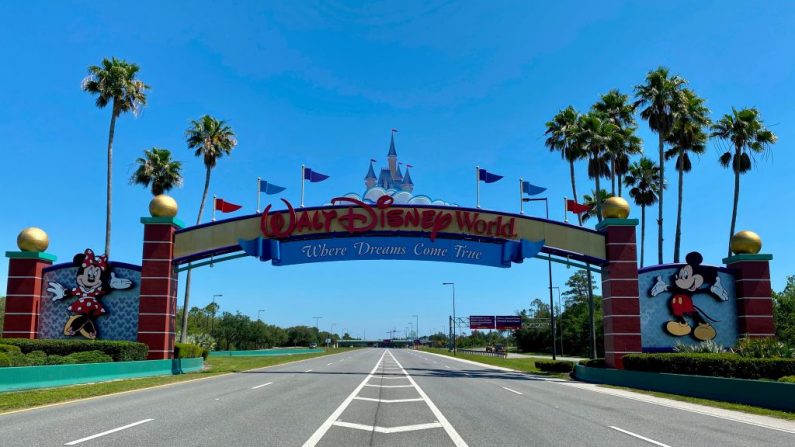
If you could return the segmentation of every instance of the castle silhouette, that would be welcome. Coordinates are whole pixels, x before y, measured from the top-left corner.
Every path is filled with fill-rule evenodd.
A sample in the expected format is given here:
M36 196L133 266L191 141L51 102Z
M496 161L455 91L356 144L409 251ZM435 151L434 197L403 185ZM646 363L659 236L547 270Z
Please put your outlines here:
M398 162L394 138L394 130L391 136L389 151L387 155L388 167L381 168L379 175L376 177L373 165L376 161L371 158L368 171L364 179L364 182L367 190L377 186L389 190L405 191L411 193L413 192L414 185L409 172L410 165L406 165L406 171L404 176L401 170L401 163Z

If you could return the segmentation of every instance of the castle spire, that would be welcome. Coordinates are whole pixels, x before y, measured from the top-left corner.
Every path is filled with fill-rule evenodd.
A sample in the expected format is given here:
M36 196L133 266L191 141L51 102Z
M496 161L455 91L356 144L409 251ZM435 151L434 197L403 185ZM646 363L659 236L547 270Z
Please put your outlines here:
M402 180L401 189L404 191L413 192L414 184L410 176L410 170L409 172L410 165L406 165L406 171L405 175Z
M388 156L393 156L397 157L397 155L395 147L394 135L397 131L397 129L392 129L391 132L391 139L390 146L388 154Z
M389 173L392 180L397 179L398 177L397 155L395 147L394 136L397 131L398 130L393 128L391 131L391 138L389 150L387 160L388 158L388 163Z
M365 178L364 179L367 190L368 189L372 188L376 184L377 178L375 175L374 171L373 164L375 161L374 159L370 159L369 167L368 172Z

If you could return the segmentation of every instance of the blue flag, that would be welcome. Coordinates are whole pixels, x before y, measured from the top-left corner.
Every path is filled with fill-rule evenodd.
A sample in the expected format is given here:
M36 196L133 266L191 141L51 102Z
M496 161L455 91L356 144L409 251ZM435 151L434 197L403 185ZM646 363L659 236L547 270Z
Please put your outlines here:
M309 168L304 168L304 179L313 182L320 182L326 180L330 176L316 172Z
M268 195L272 195L277 194L285 190L286 188L272 184L266 181L260 181L259 186L260 192L264 193Z
M527 181L523 181L522 184L522 192L526 194L531 196L539 194L547 190L546 189L546 188L541 187L531 184Z
M503 176L488 172L486 169L481 168L478 173L480 181L487 183L493 183L503 178Z

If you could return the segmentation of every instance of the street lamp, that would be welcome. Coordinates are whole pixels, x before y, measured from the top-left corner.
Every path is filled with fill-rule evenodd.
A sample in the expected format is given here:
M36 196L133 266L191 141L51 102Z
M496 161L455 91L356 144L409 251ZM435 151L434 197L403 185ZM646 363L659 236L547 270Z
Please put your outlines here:
M265 311L265 309L261 309L259 310L258 311L258 315L257 320L260 321L261 321L261 318L260 317L261 313Z
M563 348L562 319L563 309L561 303L561 296L560 287L555 286L551 289L557 289L558 297L558 305L559 315L560 321L558 326L560 342L560 353L563 357Z
M211 335L214 335L214 318L217 311L217 305L215 301L216 297L223 297L223 294L214 294L212 297L212 310L211 331Z
M557 349L556 344L556 328L554 314L554 306L552 288L552 281L551 254L547 252L548 264L548 280L550 311L550 318L553 341L552 348L552 359L556 360ZM545 204L545 214L547 222L549 219L548 198L544 197L542 198L522 198L522 202L528 202L543 201Z
M452 320L452 344L454 356L458 355L457 354L456 343L456 331L455 300L455 282L443 282L442 285L448 285L452 286L452 307L453 311Z
M416 323L415 327L417 339L418 338L419 340L420 336L419 326L418 319L418 315L413 315L411 316L415 317Z

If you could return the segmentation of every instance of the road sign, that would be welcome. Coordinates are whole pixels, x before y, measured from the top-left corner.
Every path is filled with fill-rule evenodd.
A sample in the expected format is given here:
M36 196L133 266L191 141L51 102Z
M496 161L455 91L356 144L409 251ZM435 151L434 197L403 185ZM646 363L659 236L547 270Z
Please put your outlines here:
M521 316L496 316L496 330L514 330L521 329Z
M469 318L470 326L469 324L470 329L495 329L495 316L470 316Z

